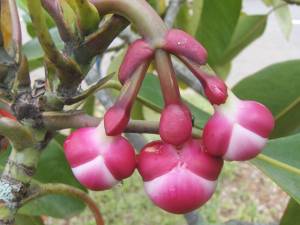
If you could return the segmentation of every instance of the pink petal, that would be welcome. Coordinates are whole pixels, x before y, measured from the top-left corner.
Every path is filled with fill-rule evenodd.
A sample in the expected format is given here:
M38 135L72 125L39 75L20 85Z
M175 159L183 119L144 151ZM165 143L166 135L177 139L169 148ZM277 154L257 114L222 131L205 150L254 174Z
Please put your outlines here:
M147 193L150 198L156 205L165 210L172 213L181 214L190 212L196 209L202 205L209 200L215 190L216 182L207 180L198 176L194 174L188 170L182 167L175 167L172 171L151 181L145 182L145 189Z

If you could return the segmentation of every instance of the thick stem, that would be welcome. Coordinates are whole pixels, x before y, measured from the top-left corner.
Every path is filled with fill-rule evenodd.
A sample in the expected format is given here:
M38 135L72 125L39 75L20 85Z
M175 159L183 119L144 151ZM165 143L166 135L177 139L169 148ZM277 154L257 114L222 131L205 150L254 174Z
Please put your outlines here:
M47 129L52 130L58 130L72 128L76 129L86 127L94 127L98 126L102 119L102 118L93 117L79 111L79 112L66 113L62 113L52 112L43 113L43 121ZM160 122L156 121L131 120L130 120L124 132L133 133L149 133L158 134L159 128L159 123ZM202 131L196 128L193 128L193 136L198 139L201 135Z
M17 151L13 149L10 155L7 163L1 176L0 181L0 224L5 224L10 225L14 224L14 218L20 206L20 202L26 195L28 191L28 187L32 177L34 174L37 167L38 162L40 154L39 150L33 147L23 149L22 151Z
M82 64L88 64L93 57L104 52L115 38L118 36L120 32L128 26L129 22L124 18L120 16L116 15L114 15L107 21L102 25L98 31L88 36L82 44L76 49L75 50L75 56L77 61Z
M46 24L44 15L42 12L42 8L40 0L31 0L27 1L30 14L36 32L40 43L48 59L55 65L59 72L59 77L61 81L63 86L70 87L73 89L76 89L78 84L82 81L83 75L79 67L73 60L62 54L59 51L56 47L52 39Z
M114 105L114 106L123 108L127 111L130 111L131 108L134 103L134 101L137 96L142 84L142 82L146 74L149 64L150 63L146 62L139 66L139 68L135 71L130 80L127 81L124 85L120 92L120 95L116 101Z
M13 87L13 91L14 93L18 93L20 91L26 90L30 90L31 86L30 73L29 75L28 61L26 56L24 55L22 55L21 60L21 62L18 70L16 76Z
M39 186L38 191L37 191L32 195L28 198L23 201L22 204L23 205L29 202L30 201L43 196L51 194L59 194L67 196L69 196L82 200L89 208L93 214L97 225L104 225L104 221L96 203L90 198L88 194L81 190L68 185L62 184L44 184Z
M117 135L122 133L126 127L129 121L132 107L140 89L143 80L146 74L150 62L145 62L137 68L135 72L133 73L131 78L126 81L121 90L118 98L115 102L113 106L105 113L104 118L104 123L107 136L108 135Z
M59 4L58 0L42 0L42 4L43 6L51 16L54 20L57 26L60 36L64 42L68 42L75 38L75 37L70 27L69 26L64 20Z
M23 126L18 122L11 119L6 118L2 117L1 119L0 117L0 135L7 137L11 141L13 145L16 150L21 151L25 148L32 147L34 143L34 139L31 132L26 128Z
M90 0L96 7L101 14L115 13L125 17L134 24L137 28L139 32L145 39L149 41L149 43L155 46L160 45L163 41L164 36L167 30L167 28L160 17L158 15L145 0Z
M159 77L161 85L161 88L165 102L166 105L173 104L180 104L181 100L180 99L180 94L177 82L176 77L172 64L170 57L167 53L162 50L158 49L155 53L155 63L156 67Z

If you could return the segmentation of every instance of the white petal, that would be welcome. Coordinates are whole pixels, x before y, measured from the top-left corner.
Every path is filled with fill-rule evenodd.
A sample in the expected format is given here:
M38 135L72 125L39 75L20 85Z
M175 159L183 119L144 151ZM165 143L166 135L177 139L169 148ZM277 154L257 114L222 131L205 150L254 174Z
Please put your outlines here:
M233 128L228 148L223 158L227 160L244 160L244 156L255 156L260 152L266 143L267 139L262 137L251 131L243 127L236 123L233 126Z

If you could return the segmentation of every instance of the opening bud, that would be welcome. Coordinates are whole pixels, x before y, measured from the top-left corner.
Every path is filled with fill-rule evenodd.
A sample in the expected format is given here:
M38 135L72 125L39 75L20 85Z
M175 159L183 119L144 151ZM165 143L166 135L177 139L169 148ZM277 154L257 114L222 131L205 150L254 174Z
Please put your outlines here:
M216 181L223 165L223 159L213 157L203 151L203 147L200 140L190 140L184 144L180 150L179 150L173 146L160 141L150 143L143 148L138 158L138 170L144 181L145 191L155 205L171 213L181 214L190 212L201 206L210 199L215 190L216 185Z
M105 190L111 188L120 181L132 175L136 165L134 149L128 141L120 135L112 137L105 134L104 128L102 122L98 127L82 128L75 131L65 140L64 147L65 154L75 176L80 183L91 190Z
M217 156L221 156L226 160L235 160L240 161L252 159L260 153L265 145L270 134L274 126L274 119L271 112L263 105L255 101L244 101L239 99L231 92L229 92L229 96L225 103L215 107L215 113L208 121L203 130L203 141L208 153Z

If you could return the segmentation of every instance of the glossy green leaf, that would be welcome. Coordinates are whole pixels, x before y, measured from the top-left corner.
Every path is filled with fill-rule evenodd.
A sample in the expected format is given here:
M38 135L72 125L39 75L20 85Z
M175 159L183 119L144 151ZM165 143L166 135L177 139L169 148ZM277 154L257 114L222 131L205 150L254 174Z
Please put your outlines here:
M272 112L276 119L276 125L272 135L273 138L290 134L296 132L300 127L300 64L300 60L292 60L294 61L289 61L272 65L252 75L238 83L233 90L240 97L246 99L254 99L266 105Z
M179 28L179 29L183 30L192 35L195 36L198 26L199 25L201 20L201 16L204 0L199 0L195 1L185 1L182 5L178 13L175 23L175 27Z
M280 224L281 225L294 225L295 223L295 221L300 221L300 205L295 200L291 199L290 200L286 209L285 210L284 214L281 219Z
M241 0L229 0L225 1L215 0L205 0L203 6L201 17L201 21L197 29L196 36L199 41L203 44L209 53L208 56L208 62L212 67L220 61L222 56L229 45L232 39L240 15L241 7Z
M219 63L220 64L228 63L229 62L235 57L246 47L263 34L263 33L265 29L267 20L267 16L265 15L247 15L243 13L240 17L238 21L238 23L235 29L233 36L229 45L225 51Z
M140 89L139 95L143 100L144 101L149 102L154 105L157 109L161 109L164 107L164 103L161 91L160 92L160 87L159 80L156 76L148 74L143 82L143 84L141 90ZM209 114L201 110L201 109L197 107L196 108L197 104L195 104L196 106L190 104L186 102L186 103L189 107L194 117L195 126L199 128L203 128L204 124L205 124L209 117Z
M29 216L18 214L17 214L15 218L15 225L44 225L44 223L41 217Z
M256 166L272 179L286 192L292 197L300 204L300 163L299 165L300 159L300 134L298 134L291 136L270 140L267 145L262 154L257 158L251 161Z

